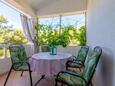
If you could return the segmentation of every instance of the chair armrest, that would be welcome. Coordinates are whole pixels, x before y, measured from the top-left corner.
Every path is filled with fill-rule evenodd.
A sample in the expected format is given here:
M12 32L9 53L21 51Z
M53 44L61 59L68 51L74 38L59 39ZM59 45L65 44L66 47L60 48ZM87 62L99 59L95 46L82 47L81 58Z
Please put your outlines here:
M81 62L80 60L77 60L75 61L75 60L73 61L72 60L69 60L66 62L66 67L68 67L68 65L69 63L75 63L81 65L81 63L76 63L80 61ZM83 67L84 67L84 64ZM78 61L76 62L76 61ZM82 63L83 64L83 63Z
M73 55L69 58L73 58L70 60L75 60L77 57Z
M12 64L14 67L15 64L24 63L26 62L20 61L19 61Z
M16 62L12 64L12 68L15 64L23 63L21 64L26 63L28 66L29 70L31 70L29 62L25 61L18 61L20 62Z
M28 61L31 57L28 57L24 59L24 61Z
M69 57L71 58L73 59L70 59L65 63L71 62L75 62L77 60L78 61L82 61L78 59L76 59L77 57L73 55L74 56ZM73 57L74 58L72 58L72 57Z
M67 70L61 72L67 73L70 74L68 73L78 75L82 76L82 73L79 71Z
M73 60L68 60L66 63L67 66L68 64L73 62Z
M76 58L76 56L73 56L73 55L68 58L71 58L67 61L74 61Z
M69 74L73 76L79 77L81 79L87 84L87 81L81 76L83 75L78 75L77 73L66 71L62 71L58 73L56 79L58 78L61 73L64 73Z

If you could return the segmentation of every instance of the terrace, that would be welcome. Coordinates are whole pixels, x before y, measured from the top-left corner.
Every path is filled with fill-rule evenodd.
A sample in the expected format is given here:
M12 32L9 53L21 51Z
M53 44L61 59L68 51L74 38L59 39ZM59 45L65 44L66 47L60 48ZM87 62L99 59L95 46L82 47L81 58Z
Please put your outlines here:
M113 0L57 0L4 0L0 0L0 2L11 9L12 9L19 13L20 17L19 18L23 29L21 30L8 29L6 28L11 28L6 22L8 21L2 16L0 16L0 27L1 31L0 40L0 86L4 86L5 81L12 64L11 61L9 49L10 44L18 43L19 44L23 44L24 47L27 55L31 59L36 54L40 53L44 51L47 51L47 46L55 45L57 49L57 52L59 52L63 53L66 57L63 56L63 58L67 58L67 56L72 55L76 56L80 53L78 51L80 50L81 46L86 46L87 44L90 48L89 52L92 52L92 49L96 46L100 46L102 49L102 53L101 58L98 65L96 69L97 69L93 77L92 81L94 86L114 86L115 84L114 79L115 81L115 66L114 68L115 57L114 32L115 24L114 26L115 18L114 19L115 12L114 5L115 1ZM20 71L16 72L13 70L11 75L10 76L6 86L30 86L30 81L28 72L24 72L22 76L20 76L21 72ZM44 80L43 78L36 86L55 86L55 73L54 76L46 76ZM32 74L32 81L34 85L36 83L38 79L42 76L35 71L33 71ZM38 68L38 71L45 70L46 72L49 64L47 62L46 68ZM53 65L54 64L52 61L51 65ZM29 65L32 65L31 61ZM35 62L32 64L36 65ZM45 66L45 62L44 64L40 63ZM6 25L8 27L3 27ZM53 56L58 56L58 54ZM56 62L55 64L57 64L56 68L58 65ZM43 55L43 58L41 57L42 60L44 57ZM78 86L76 85L71 85L74 86ZM84 85L79 85L82 86L86 86ZM60 62L63 60L59 60ZM62 86L66 86L65 84ZM48 57L47 53L45 52ZM87 54L90 55L90 53ZM18 22L18 17L17 20ZM52 55L51 56L53 59Z

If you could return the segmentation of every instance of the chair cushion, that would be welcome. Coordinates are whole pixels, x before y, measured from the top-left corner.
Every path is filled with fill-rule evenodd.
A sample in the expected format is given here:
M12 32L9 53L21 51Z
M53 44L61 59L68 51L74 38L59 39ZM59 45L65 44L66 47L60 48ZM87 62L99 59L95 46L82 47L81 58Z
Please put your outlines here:
M25 48L21 45L12 45L9 47L10 51L11 59L13 63L21 61L26 61L27 60L26 51L25 53Z
M88 49L83 47L84 48L80 48L82 49L80 50L76 59L77 60L79 60L83 62L85 61L87 53L88 53Z
M24 65L20 66L17 70L22 70L20 71L24 70L22 71L28 71L29 70L28 66Z
M73 75L71 75L67 73L63 73L61 74L60 74L58 78L57 79L57 80L65 83L71 86L86 86L86 83L80 78ZM76 74L77 74L77 73L76 72Z
M68 67L74 67L79 68L83 66L83 65L81 61L73 61L75 62L70 62L68 63Z
M28 65L26 64L27 58L26 52L24 46L19 44L13 44L9 46L10 53L13 66L13 69L15 70L24 71L22 70L27 71L28 69Z
M96 63L95 57L94 57L91 59L90 60L87 64L83 73L83 77L87 80L85 81L89 81L95 69Z
M76 74L82 76L82 73L80 71L72 70L65 70L65 72L72 74Z
M20 64L22 63L17 63L19 64L15 64L14 69L14 70L21 71L28 71L29 69L28 65L26 63Z

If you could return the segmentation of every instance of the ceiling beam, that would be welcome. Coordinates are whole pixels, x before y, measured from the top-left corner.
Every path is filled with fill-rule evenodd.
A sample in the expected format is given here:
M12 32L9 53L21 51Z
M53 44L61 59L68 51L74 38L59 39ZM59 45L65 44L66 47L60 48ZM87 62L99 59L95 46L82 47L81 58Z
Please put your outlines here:
M17 11L30 17L35 17L36 16L35 12L30 6L26 4L22 4L17 2L14 0L1 0L2 2L11 7Z

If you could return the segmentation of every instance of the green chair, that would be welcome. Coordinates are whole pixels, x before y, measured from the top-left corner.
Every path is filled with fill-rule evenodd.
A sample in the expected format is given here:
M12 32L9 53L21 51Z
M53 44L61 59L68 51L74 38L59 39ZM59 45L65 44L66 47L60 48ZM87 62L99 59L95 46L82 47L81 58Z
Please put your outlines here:
M30 68L30 65L27 61L28 59L26 55L25 49L22 45L18 44L14 44L16 45L10 45L9 48L11 57L12 65L7 77L5 82L4 85L5 86L6 86L6 84L11 73L12 69L16 71L25 71L29 71L30 81L31 86L33 86L32 79L32 77L31 72L32 72ZM22 73L23 73L24 72L22 72ZM22 75L22 74L21 73L21 75Z
M79 49L78 56L77 57L73 56L71 56L75 59L69 60L66 62L66 69L68 70L70 68L79 68L80 72L81 70L81 68L84 67L84 63L86 59L89 49L89 46L81 46L80 51Z
M68 70L59 72L56 77L55 82L56 80L55 85L56 86L58 86L59 83L61 83L61 86L63 86L63 84L69 86L89 86L89 85L93 86L93 84L91 82L92 78L94 74L98 63L102 52L102 49L98 46L94 48L93 53L88 59L85 64L85 68L84 68L83 72L77 71L73 71L75 72Z

